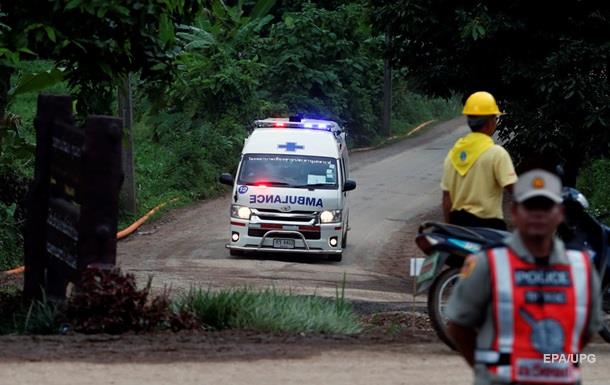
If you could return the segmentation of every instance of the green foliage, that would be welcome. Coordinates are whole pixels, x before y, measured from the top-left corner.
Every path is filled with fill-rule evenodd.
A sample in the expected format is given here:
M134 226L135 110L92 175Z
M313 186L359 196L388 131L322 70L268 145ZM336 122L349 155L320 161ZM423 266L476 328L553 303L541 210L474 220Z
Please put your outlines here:
M22 232L24 221L23 203L28 183L33 174L34 158L34 139L33 120L35 113L37 91L42 87L52 90L62 91L66 88L57 83L58 77L50 62L34 61L27 62L23 61L15 66L10 86L8 105L9 110L0 126L0 270L10 269L22 264L22 245L23 241ZM44 74L39 76L35 74Z
M357 317L353 312L350 305L340 298L335 301L315 296L299 296L272 289L257 291L250 289L239 289L217 292L199 290L190 291L175 302L176 309L186 309L194 313L203 324L215 330L231 328L276 332L312 332L349 334L358 333L361 329Z
M553 17L548 17L548 8L532 6L529 1L493 2L454 2L446 0L432 0L386 1L370 0L375 9L374 18L377 29L390 34L392 42L388 52L396 65L408 69L414 85L428 93L436 95L448 95L453 91L465 95L478 90L488 90L498 98L502 108L509 112L500 128L502 138L508 141L507 146L518 162L527 163L533 156L554 163L565 162L568 179L573 183L579 167L589 160L609 155L610 123L608 65L610 57L610 41L606 38L610 22L610 4L571 0L553 4Z
M56 304L50 301L45 297L41 300L35 300L28 303L24 302L21 291L3 290L0 293L0 308L3 310L0 313L0 335L7 334L54 334L59 332L61 313L60 307Z
M577 182L577 188L586 196L590 203L593 214L597 216L610 214L610 159L598 159L591 163L588 167L584 168ZM608 216L605 221L608 222Z
M4 203L0 202L0 271L7 270L19 265L22 261L22 250L23 238L22 238L20 225L15 219L15 213L17 207L15 203L8 205Z
M268 37L264 39L260 51L261 60L266 64L267 68L262 95L276 104L286 105L289 111L336 119L347 127L353 142L361 144L371 141L378 135L383 67L381 55L382 42L380 36L374 35L366 23L366 9L360 1L339 6L332 10L320 8L310 3L305 3L300 11L284 13L282 20L272 26Z
M0 26L0 40L5 48L0 53L0 67L15 67L22 53L34 55L34 51L42 58L52 59L59 65L65 68L65 75L71 87L78 95L78 108L81 113L111 113L111 106L116 86L130 73L139 72L141 77L153 81L170 79L177 50L175 44L175 24L189 21L203 10L204 0L129 0L57 0L42 2L34 0L9 0L3 7L4 17ZM6 92L0 89L0 98Z
M8 94L10 98L14 98L16 96L21 94L38 92L49 88L63 81L64 80L63 71L56 68L51 68L51 69L37 73L26 73L21 75L16 85L10 90Z
M160 88L147 82L142 84L136 115L143 121L136 129L136 173L139 203L144 211L176 196L192 199L211 197L224 190L216 183L217 174L236 169L247 125L255 119L271 116L285 116L299 112L312 116L322 116L335 119L348 126L350 143L366 145L382 138L378 133L380 111L382 75L381 37L372 32L367 22L367 8L364 2L337 1L336 6L281 3L286 11L274 18L249 14L237 6L228 6L217 3L191 25L177 27L176 33L181 51L177 58L176 80L167 88ZM397 73L397 85L394 96L396 134L422 121L453 116L456 101L421 97L408 90L401 73Z
M415 93L409 90L407 82L400 78L394 81L393 88L393 112L391 124L392 135L402 135L417 125L428 120L440 120L449 119L459 115L461 106L459 98L453 96L447 99L439 98L433 98L423 95Z

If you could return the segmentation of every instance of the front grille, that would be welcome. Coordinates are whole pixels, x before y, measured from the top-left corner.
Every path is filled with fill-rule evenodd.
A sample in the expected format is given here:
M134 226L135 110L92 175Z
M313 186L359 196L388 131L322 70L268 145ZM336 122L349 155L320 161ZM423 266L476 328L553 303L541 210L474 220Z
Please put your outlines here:
M282 212L278 210L266 209L254 209L253 214L263 221L276 221L294 223L307 223L311 224L316 218L316 212L306 211L300 211Z
M286 234L278 233L274 233L267 237L268 239L276 238L301 239L303 239L299 235L290 233ZM321 239L321 233L318 231L303 231L302 234L306 240L317 240ZM261 229L254 229L250 228L248 231L248 236L257 237L262 237L268 232L273 230Z

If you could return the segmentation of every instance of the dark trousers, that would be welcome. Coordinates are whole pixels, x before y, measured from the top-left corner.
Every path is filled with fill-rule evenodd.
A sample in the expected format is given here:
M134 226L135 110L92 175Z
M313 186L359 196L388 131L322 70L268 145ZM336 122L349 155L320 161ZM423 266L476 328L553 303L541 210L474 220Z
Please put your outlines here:
M449 223L460 226L469 227L483 227L506 231L507 229L506 223L502 219L496 218L481 218L468 212L464 210L460 210L458 211L451 211L449 215Z

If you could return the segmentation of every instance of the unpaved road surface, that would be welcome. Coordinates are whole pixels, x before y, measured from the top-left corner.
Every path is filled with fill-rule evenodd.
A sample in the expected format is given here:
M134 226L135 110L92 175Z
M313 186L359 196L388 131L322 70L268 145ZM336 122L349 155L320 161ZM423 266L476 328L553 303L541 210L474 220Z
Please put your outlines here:
M334 296L345 275L346 283L346 295L349 299L373 302L404 303L411 298L407 294L411 289L408 279L408 257L417 252L413 244L412 231L424 216L440 214L440 189L439 185L443 159L456 138L468 131L462 119L456 119L432 127L408 139L381 149L356 153L351 156L351 178L357 181L358 187L350 196L350 209L348 245L341 263L332 263L320 258L269 255L241 258L230 257L224 246L229 237L228 196L173 211L160 223L147 226L142 232L119 244L118 262L123 268L136 274L142 283L147 275L154 275L153 285L171 287L175 290L187 289L192 286L215 288L241 286L264 287L272 286L300 293Z
M376 385L408 384L413 385L463 385L472 383L472 374L460 357L439 343L422 342L412 338L383 338L315 336L268 336L241 332L237 334L223 333L195 335L181 334L146 336L123 336L3 337L0 341L3 348L0 352L0 385L96 385L105 384L128 385L200 385L204 384L233 385L285 385L289 384ZM596 354L596 363L583 363L584 385L609 385L610 344L594 343L586 352Z

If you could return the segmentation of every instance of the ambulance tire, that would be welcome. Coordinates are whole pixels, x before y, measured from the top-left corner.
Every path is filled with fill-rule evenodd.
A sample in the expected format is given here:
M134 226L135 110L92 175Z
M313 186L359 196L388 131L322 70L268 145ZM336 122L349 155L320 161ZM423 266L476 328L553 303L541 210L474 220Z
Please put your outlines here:
M610 279L603 285L602 296L602 328L599 333L602 338L608 343L610 343L610 310L607 305L610 304Z
M429 290L428 295L427 308L431 323L439 339L452 349L457 350L455 345L447 333L447 325L446 320L441 313L441 304L442 298L440 298L442 289L447 282L456 278L459 276L460 268L449 268L442 272L435 280Z
M347 238L348 232L347 229L343 235L342 241L341 245L342 249L345 249L347 245Z
M242 250L236 250L230 249L230 255L233 257L241 257L245 256L245 252Z
M332 262L341 262L342 260L342 253L338 253L340 254L329 254L327 255L327 259Z

